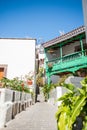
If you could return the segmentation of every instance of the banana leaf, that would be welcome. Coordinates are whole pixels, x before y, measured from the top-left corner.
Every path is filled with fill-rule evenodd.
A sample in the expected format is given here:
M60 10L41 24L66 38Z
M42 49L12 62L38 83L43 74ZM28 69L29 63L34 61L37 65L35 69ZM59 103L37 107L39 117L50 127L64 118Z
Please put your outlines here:
M69 128L71 128L72 124L75 122L76 118L81 112L81 110L82 110L84 105L86 104L86 99L85 101L86 97L84 96L80 97L79 98L76 102L72 110L71 115L70 121L69 124Z

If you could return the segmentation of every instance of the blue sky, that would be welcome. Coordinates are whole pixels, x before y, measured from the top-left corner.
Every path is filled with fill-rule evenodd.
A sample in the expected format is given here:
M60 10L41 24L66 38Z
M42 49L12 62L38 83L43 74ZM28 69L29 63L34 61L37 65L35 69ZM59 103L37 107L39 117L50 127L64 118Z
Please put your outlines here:
M60 35L59 31L63 31L66 33L80 26L84 25L83 11L82 6L82 0L0 0L0 37L3 38L36 38L39 43L44 41L44 42L52 39Z

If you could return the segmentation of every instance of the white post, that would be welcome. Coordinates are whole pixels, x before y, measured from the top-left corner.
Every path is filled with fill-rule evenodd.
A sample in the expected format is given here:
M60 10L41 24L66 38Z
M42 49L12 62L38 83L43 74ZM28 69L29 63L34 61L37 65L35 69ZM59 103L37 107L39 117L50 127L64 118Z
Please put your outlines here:
M62 95L62 87L61 86L56 88L57 90L57 99L61 97ZM57 106L60 106L61 105L61 101L58 101L57 104Z

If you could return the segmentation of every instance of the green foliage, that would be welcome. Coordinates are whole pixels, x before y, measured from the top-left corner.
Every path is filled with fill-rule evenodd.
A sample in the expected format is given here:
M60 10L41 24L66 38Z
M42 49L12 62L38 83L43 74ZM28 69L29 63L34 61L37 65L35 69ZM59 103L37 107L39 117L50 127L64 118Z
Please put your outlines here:
M42 89L43 95L44 93L45 101L47 101L48 100L50 91L54 88L54 85L52 84L48 85L50 84L45 84Z
M69 91L60 98L57 100L62 101L61 105L59 107L57 113L56 111L56 115L58 130L72 130L73 128L73 124L75 123L76 119L78 116L82 116L83 122L83 129L81 130L87 130L87 117L86 119L87 115L87 76L85 79L81 81L82 88L77 88L72 84L65 84L63 79L63 84L61 81L61 84L69 90Z
M45 68L41 67L40 66L38 74L36 76L36 82L37 86L42 87L43 87L44 83L44 69Z
M81 130L87 130L87 113L86 115L83 122L83 129Z
M1 79L1 81L3 88L7 87L8 88L10 84L10 80L8 78L4 77Z
M9 88L13 90L22 91L29 93L30 93L30 91L28 87L28 86L25 85L24 81L18 79L20 78L17 77L13 79L9 79L5 77L4 76L1 80L2 86L4 88Z
M67 77L72 76L72 74L68 74L61 76L61 77L58 82L58 85L61 86L62 86L66 78L69 78Z
M43 87L44 83L43 81L43 77L39 77L39 75L36 80L36 82L37 86L42 87Z
M29 73L25 75L25 79L28 80L33 80L34 76L34 74L31 70Z

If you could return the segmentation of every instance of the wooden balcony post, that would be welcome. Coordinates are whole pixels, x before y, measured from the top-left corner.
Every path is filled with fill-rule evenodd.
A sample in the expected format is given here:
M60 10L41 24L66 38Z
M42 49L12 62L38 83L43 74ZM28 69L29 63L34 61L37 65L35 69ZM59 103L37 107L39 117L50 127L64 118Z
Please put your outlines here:
M84 55L84 51L83 53L84 49L83 46L83 42L81 38L80 39L80 43L82 54L83 57Z
M51 80L49 75L48 77L48 84L50 88L50 86Z
M60 53L61 63L62 61L62 46L60 44Z

